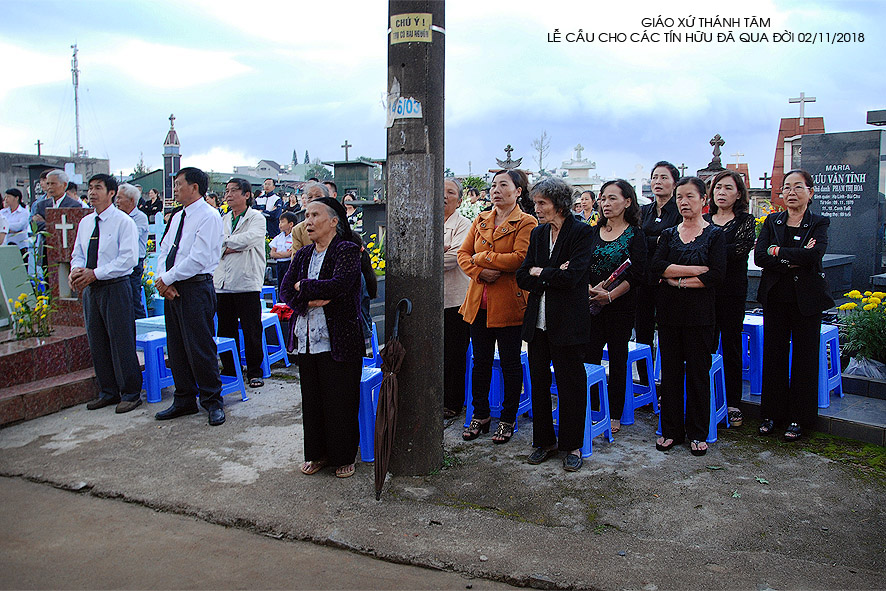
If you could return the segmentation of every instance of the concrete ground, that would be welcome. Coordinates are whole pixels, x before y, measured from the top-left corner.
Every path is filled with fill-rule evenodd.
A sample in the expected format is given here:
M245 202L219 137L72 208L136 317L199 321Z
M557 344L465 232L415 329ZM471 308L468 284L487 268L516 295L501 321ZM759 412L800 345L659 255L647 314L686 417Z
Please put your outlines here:
M228 423L215 429L207 425L205 413L160 423L152 415L169 404L145 405L127 415L114 415L113 407L91 412L80 406L0 431L0 474L88 493L69 497L79 502L94 497L118 499L177 515L161 537L174 546L193 518L284 540L306 540L397 563L415 565L518 585L554 588L632 589L876 589L886 588L886 557L883 467L833 460L805 445L792 445L753 435L753 426L719 431L721 438L702 459L691 456L684 445L663 454L654 449L655 416L640 411L636 425L623 427L613 444L595 439L593 455L578 473L564 473L558 458L536 467L525 464L531 441L531 420L521 420L519 431L508 445L493 445L488 434L473 442L461 441L461 420L449 425L444 434L444 468L426 477L390 477L381 501L374 501L372 465L358 464L356 477L337 480L330 468L308 478L297 471L303 456L299 387L291 370L280 370L244 404L236 395L228 397ZM3 499L5 535L31 539L15 519L15 503ZM88 559L104 551L100 541L84 532L68 542L81 545L81 556ZM244 586L273 587L280 581L258 568ZM333 573L328 586L367 587L373 583ZM133 586L184 587L193 582L166 577ZM23 514L33 506L32 494L18 495ZM76 578L61 586L88 586L97 580ZM0 579L7 586L28 585L27 579L6 582L5 573ZM237 587L221 578L206 586ZM398 580L389 586L404 588L418 586ZM846 442L845 456L861 453ZM73 526L92 531L93 525L85 521ZM300 545L282 546L296 556ZM108 579L103 586L119 586L119 579ZM41 555L51 563L52 551Z

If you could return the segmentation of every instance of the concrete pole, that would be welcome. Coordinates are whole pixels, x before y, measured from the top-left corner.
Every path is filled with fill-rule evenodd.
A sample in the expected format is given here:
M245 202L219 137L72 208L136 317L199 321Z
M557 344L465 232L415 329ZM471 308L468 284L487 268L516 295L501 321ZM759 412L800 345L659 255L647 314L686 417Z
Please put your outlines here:
M405 296L413 302L413 313L400 322L400 339L407 351L399 377L399 394L397 427L389 470L397 475L422 475L439 468L442 463L443 318L443 256L444 84L445 2L441 0L389 0L388 67L386 283L386 335L391 335L398 301Z

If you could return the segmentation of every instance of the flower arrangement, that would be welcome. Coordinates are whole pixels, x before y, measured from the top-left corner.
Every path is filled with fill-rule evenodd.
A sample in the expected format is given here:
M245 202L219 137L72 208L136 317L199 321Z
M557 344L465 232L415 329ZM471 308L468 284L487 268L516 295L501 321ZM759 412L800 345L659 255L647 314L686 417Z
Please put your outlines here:
M155 240L151 239L149 239L148 241L147 239L146 252L148 253L152 253L156 251L156 244Z
M366 244L366 248L369 252L372 266L375 271L376 275L384 275L386 263L385 260L385 237L383 231L380 237L374 233L370 235L370 241Z
M755 237L759 237L763 224L770 213L781 210L772 205L770 201L767 200L763 202L761 207L762 213L760 216L755 218Z
M458 207L456 211L472 222L476 217L484 208L488 206L488 202L480 200L472 204L470 198L465 194L460 205Z
M144 270L141 279L141 283L144 290L146 301L150 302L158 292L154 284L154 272L149 268Z
M55 305L50 296L48 290L44 293L39 293L35 288L32 297L25 293L20 294L17 300L9 299L10 310L12 315L13 333L18 340L33 337L43 337L50 336L53 330L51 322L52 314L55 310Z
M867 290L863 293L858 290L853 290L843 295L853 301L846 302L838 307L841 319L841 339L845 344L843 348L846 354L886 363L886 305L882 302L886 301L886 293L878 291L872 292Z
M271 238L266 235L265 238L265 247L266 261L272 261L270 244L271 242Z

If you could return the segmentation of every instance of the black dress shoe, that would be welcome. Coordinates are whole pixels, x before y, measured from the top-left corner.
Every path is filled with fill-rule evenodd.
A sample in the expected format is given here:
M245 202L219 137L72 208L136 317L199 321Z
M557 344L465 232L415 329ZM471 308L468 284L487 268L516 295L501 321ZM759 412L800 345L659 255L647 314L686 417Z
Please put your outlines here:
M220 425L224 423L226 419L225 414L222 408L216 408L209 411L209 418L208 423L212 426L216 426Z
M547 449L540 447L534 450L529 456L526 462L531 465L537 465L558 454L557 448Z
M108 397L101 397L97 399L89 402L86 406L87 410L95 410L103 408L109 406L118 404L120 401L119 397L116 399Z
M177 406L174 404L166 409L155 414L155 420L167 420L188 415L197 414L199 411L196 405L192 407L186 406Z

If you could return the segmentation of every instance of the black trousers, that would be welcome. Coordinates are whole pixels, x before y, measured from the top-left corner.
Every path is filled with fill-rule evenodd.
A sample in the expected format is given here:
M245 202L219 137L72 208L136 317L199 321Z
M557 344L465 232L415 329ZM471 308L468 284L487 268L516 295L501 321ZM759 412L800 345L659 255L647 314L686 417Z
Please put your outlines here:
M141 299L142 286L141 282L143 271L143 259L140 259L138 265L133 270L132 274L128 277L132 293L134 319L146 318L145 308L142 306Z
M247 369L247 379L256 378L262 378L262 371L261 364L263 359L260 292L244 292L240 293L216 293L218 312L218 336L232 338L239 342L239 335L238 330L242 328ZM222 374L230 376L236 373L234 363L240 363L239 357L235 361L230 353L221 354L222 365Z
M722 344L722 352L724 368L725 387L727 406L737 408L741 402L742 390L742 336L745 307L745 297L738 298L725 296L719 290L716 297L716 319L714 345L711 352L716 353L718 348L718 337Z
M217 347L213 338L215 334L214 321L216 310L216 295L211 278L203 281L187 282L178 282L174 284L181 297L164 301L164 308L169 362L176 390L174 405L190 407L196 406L195 398L199 394L201 405L208 410L223 407L218 362Z
M714 340L714 326L676 326L659 324L658 328L661 357L661 404L660 408L663 438L681 441L685 439L706 441L709 429L711 352ZM686 404L685 419L683 413L685 379Z
M655 306L656 286L641 283L636 287L638 294L634 325L636 341L637 343L646 344L653 348L653 358L655 357L654 344L654 338L656 325L655 310ZM639 381L644 384L648 384L649 377L647 374L645 363L638 366L638 373Z
M278 290L279 290L283 279L285 275L288 270L291 263L291 259L276 259L277 262L271 267L274 269L274 279Z
M110 283L93 283L83 290L83 303L84 317L88 340L98 381L101 389L100 398L131 401L139 399L142 387L142 374L135 347L135 329L131 299L131 290L127 276L121 281Z
M520 358L522 345L521 326L496 327L492 328L487 327L487 310L480 309L470 329L473 349L474 363L472 375L472 401L475 418L482 420L490 416L489 395L496 342L498 345L501 369L504 382L503 405L500 421L510 423L515 423L522 387L522 367Z
M620 420L626 400L628 347L635 316L632 310L618 311L613 311L604 306L600 313L591 317L590 342L588 346L586 362L597 365L601 364L604 345L608 345L609 367L608 389L610 414L613 420ZM595 388L592 392L592 401L598 400Z
M769 302L764 309L764 332L761 416L765 419L773 419L778 424L796 423L806 428L813 428L817 417L817 403L821 315L802 316L794 303ZM793 344L793 354L790 358L791 340Z
M362 371L362 361L358 359L346 362L335 361L329 351L315 354L299 354L297 359L301 386L305 461L327 460L329 464L336 466L348 465L354 462L359 442L358 412L360 395L359 390Z
M444 308L444 345L443 349L444 379L443 408L458 412L463 408L465 397L466 355L470 339L470 326L458 312L459 307Z
M549 448L556 444L560 450L569 452L582 447L587 405L586 375L584 367L585 352L583 345L560 345L550 340L547 332L536 328L533 339L528 346L528 356L532 393L533 431L533 447ZM559 423L559 442L553 426L551 391L551 373L550 368L552 361L556 376L558 395Z

